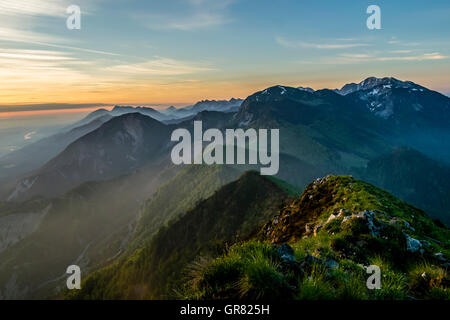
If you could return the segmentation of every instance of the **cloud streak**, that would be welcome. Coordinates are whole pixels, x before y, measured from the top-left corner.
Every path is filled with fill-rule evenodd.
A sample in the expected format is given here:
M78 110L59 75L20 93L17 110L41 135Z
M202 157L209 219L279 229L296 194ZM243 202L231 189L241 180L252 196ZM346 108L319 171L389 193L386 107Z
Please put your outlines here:
M182 1L178 0L171 4L182 9L180 10L174 11L171 7L159 10L159 12L148 14L134 14L133 17L143 20L145 26L152 29L169 29L183 31L193 31L221 25L228 23L232 21L228 13L228 9L236 0L194 0Z
M104 70L116 73L136 75L156 76L171 76L191 74L201 72L215 70L212 68L200 66L196 64L191 63L168 58L156 57L155 59L146 61L142 63L128 64L121 64L109 67Z
M434 52L432 53L425 53L417 55L405 55L383 56L374 55L368 54L346 53L340 54L336 57L327 57L318 60L314 62L312 61L304 61L300 63L307 64L355 64L359 63L382 62L392 62L396 61L401 62L428 61L448 59L449 57L438 52Z
M276 37L276 42L280 45L287 48L303 48L326 49L344 49L360 47L366 47L370 44L362 43L315 43L299 41L293 41L280 37Z
M2 0L0 3L0 15L4 15L17 16L23 18L24 15L29 16L46 16L59 17L64 16L68 3L66 0L62 1L60 0Z

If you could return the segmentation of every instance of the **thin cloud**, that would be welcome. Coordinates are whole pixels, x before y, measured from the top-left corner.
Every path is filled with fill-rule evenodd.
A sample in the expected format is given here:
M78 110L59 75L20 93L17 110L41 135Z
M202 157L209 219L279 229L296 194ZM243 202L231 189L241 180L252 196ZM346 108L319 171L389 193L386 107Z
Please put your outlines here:
M113 56L121 56L117 53L104 51L66 45L61 43L67 42L67 39L65 39L48 35L24 30L0 27L0 41L7 42L25 43L48 47L71 50L95 54Z
M399 56L383 57L379 57L375 59L378 61L415 61L434 60L438 60L447 59L448 57L449 56L442 55L438 52L434 52L436 53L426 53L421 55L409 56Z
M79 5L83 14L90 14L94 10L96 2L102 2L99 0L79 0L75 1L71 0L1 0L0 5L0 16L6 16L23 19L25 17L35 17L39 16L44 17L63 17L67 16L67 8L71 5Z
M104 55L113 56L120 56L121 54L110 52L90 49L63 45L41 42L36 41L31 43L50 47L65 49L67 49L89 53Z
M107 71L111 71L115 73L129 74L134 75L145 75L152 76L156 75L161 76L170 76L192 74L200 72L209 71L215 70L211 68L199 66L195 64L177 60L173 59L160 57L156 57L155 59L147 61L142 63L126 64L122 64L113 66L106 68Z
M378 56L365 54L361 54L347 53L341 54L337 57L332 57L319 60L319 61L314 62L320 64L352 64L374 62L379 62L402 61L406 62L413 61L425 61L440 60L450 58L447 56L443 55L438 52L432 53L426 53L419 55L407 55L385 56Z
M148 14L143 16L141 15L135 15L135 17L145 21L145 26L151 29L168 29L184 31L193 31L199 29L221 25L230 22L229 18L226 17L220 14L205 12L198 12L186 17L175 17L171 14Z
M8 49L0 48L0 64L2 67L0 70L0 85L8 91L13 91L24 90L28 84L31 88L47 84L64 84L69 85L78 82L82 82L92 79L89 75L77 70L80 66L85 65L85 61L77 59L67 52L40 50Z
M177 13L169 8L166 10L149 14L133 14L133 18L141 19L146 27L153 29L168 29L184 31L190 31L222 25L232 21L228 13L229 6L235 2L235 0L195 0L181 1L176 1L178 7L183 9Z
M115 54L106 52L68 46L64 46L69 39L53 35L34 31L37 30L42 30L46 22L52 21L52 18L62 18L67 16L67 8L72 4L72 0L0 0L0 42L12 42L38 45L75 50L93 53L115 55ZM83 8L83 14L89 14L94 8L96 1L78 0L77 4ZM62 26L65 20L61 20Z
M391 45L395 45L411 47L415 47L421 45L421 43L417 42L407 42L395 39L393 39L386 42Z
M0 24L0 40L3 41L25 43L32 43L41 42L45 43L50 42L48 43L55 42L61 42L65 41L64 39L57 37L31 31L21 29L17 28L3 27Z
M0 15L19 16L23 18L24 15L31 16L48 16L59 17L65 14L68 3L67 1L55 0L2 0L0 3Z
M391 53L397 54L401 54L410 53L413 51L411 50L392 50Z
M372 57L371 55L365 54L358 54L349 53L345 54L341 54L340 56L348 58L361 59L367 59Z
M304 48L327 49L345 49L359 47L364 47L369 46L369 44L363 43L315 43L299 41L293 41L287 40L281 37L277 37L276 42L281 45L288 48Z
M62 55L62 53L53 51L28 50L4 49L0 49L0 58L18 59L31 60L39 60L60 61L73 60L73 58Z

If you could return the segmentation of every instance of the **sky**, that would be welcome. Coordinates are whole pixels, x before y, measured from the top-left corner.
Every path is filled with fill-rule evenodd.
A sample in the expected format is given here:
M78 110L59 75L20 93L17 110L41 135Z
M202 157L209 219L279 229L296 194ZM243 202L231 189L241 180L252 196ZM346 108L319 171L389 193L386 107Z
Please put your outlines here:
M244 98L254 92L276 84L311 87L315 89L340 87L349 82L358 82L369 76L393 76L402 80L410 80L445 94L450 94L450 4L449 0L419 1L374 1L234 0L0 0L0 105L15 105L56 103L101 104L186 105L202 99L217 99ZM66 27L67 9L71 4L81 7L81 30L70 30ZM369 30L366 25L368 5L377 4L381 10L381 30Z

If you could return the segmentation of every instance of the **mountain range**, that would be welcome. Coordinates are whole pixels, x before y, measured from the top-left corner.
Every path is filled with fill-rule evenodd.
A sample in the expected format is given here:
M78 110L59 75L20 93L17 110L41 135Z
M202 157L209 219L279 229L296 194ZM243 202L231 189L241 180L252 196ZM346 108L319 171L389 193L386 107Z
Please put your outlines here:
M335 209L339 211L328 193L313 194L315 179L329 175L351 175L374 185L352 178L332 178L332 194L349 193L339 205L357 215L362 212L378 210L391 219L404 219L418 232L407 235L431 241L430 253L449 258L445 223L450 223L449 182L450 173L449 116L450 98L409 81L371 77L357 84L349 84L338 90L316 90L301 87L275 86L256 92L244 100L202 101L187 108L158 110L142 107L117 106L111 110L99 109L56 135L37 142L0 159L0 164L18 160L16 172L0 172L3 182L0 192L0 297L59 297L65 266L77 262L88 272L99 270L86 280L80 295L66 295L72 298L147 298L185 297L196 298L239 297L228 282L213 285L203 272L187 282L180 272L193 267L199 273L234 256L239 257L247 250L256 254L275 254L277 249L258 242L295 246L305 235L306 225L313 228ZM202 120L204 129L217 128L223 131L228 128L278 128L280 132L280 171L276 177L264 178L251 171L259 169L257 165L197 165L175 166L170 162L171 134L177 127L193 131L193 121ZM360 234L348 227L336 231L354 250ZM276 266L277 277L290 284L280 288L280 297L291 294L286 288L299 285L285 277L283 266ZM297 207L295 200L303 190L300 210L296 210L300 221L292 220L284 206ZM366 252L367 259L374 259L379 252L363 246L359 251ZM321 204L309 214L307 222L300 212L308 212L317 197ZM334 249L333 259L340 264L346 256ZM273 232L275 219L284 219L279 233ZM259 297L253 291L242 288L243 297ZM237 280L250 276L245 269L240 269ZM403 248L405 243L396 238L392 243ZM314 255L326 262L331 257ZM399 291L419 297L420 293ZM416 264L420 257L414 256L411 263ZM301 272L308 273L308 267L303 265ZM237 247L228 252L225 248L233 245ZM344 238L352 233L356 239ZM431 255L425 260L435 263ZM356 264L363 261L350 257ZM385 256L389 263L394 256ZM265 255L260 262L268 263ZM382 198L380 203L371 200Z
M421 211L369 184L353 178L329 176L313 181L298 199L278 180L263 177L250 171L220 189L212 196L200 202L193 208L161 229L143 248L107 267L92 274L84 281L82 290L66 292L66 299L186 299L385 299L426 298L448 299L448 275L444 270L448 267L449 229L436 224ZM371 263L379 265L387 277L382 278L382 290L370 291L365 285L365 269Z

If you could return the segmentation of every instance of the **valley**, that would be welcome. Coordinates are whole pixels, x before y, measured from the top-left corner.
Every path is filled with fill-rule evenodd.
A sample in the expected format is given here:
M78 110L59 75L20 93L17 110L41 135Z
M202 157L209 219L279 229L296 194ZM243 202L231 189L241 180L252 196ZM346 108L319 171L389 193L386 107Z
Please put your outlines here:
M0 299L219 299L223 298L276 299L344 298L359 299L448 298L448 278L450 203L450 158L447 143L450 98L411 82L388 78L369 78L358 84L349 84L338 90L315 90L276 85L252 94L244 100L202 101L186 108L158 110L144 107L117 106L110 111L100 109L54 135L3 156L0 163L18 162L17 171L0 172L2 179L0 210ZM200 120L205 131L211 129L224 137L230 128L242 131L272 128L279 130L279 172L273 177L259 175L261 165L254 162L230 164L173 164L170 155L177 142L171 141L171 133L178 129L193 136ZM391 280L385 291L375 294L361 287L364 270L357 266L376 262ZM64 288L66 267L72 264L78 264L83 270L82 290L67 292ZM416 275L420 272L431 276L425 283ZM420 250L411 252L407 249L420 241ZM250 153L249 149L238 149L235 155ZM287 250L288 261L282 256L281 250ZM200 151L207 145L203 142L197 147Z

